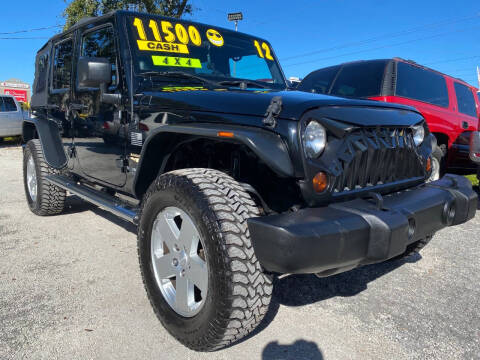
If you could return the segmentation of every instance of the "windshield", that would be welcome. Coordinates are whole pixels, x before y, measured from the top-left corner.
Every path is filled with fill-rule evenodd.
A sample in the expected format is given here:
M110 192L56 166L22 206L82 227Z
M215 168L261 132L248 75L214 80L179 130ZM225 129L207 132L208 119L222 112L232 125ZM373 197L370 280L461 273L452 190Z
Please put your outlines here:
M263 40L226 30L218 29L214 27L180 21L171 21L153 17L127 17L129 30L133 45L136 71L141 73L170 72L180 72L192 74L219 83L225 81L232 87L244 80L249 80L243 83L249 88L269 88L282 89L286 87L282 72L273 54L270 44Z

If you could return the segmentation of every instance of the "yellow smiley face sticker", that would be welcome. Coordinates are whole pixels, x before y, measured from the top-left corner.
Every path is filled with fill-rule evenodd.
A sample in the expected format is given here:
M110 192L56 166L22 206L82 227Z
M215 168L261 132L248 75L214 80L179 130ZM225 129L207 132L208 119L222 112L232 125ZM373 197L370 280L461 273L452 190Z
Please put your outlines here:
M217 30L213 29L208 29L206 33L208 40L214 45L220 47L224 45L224 40L222 36Z

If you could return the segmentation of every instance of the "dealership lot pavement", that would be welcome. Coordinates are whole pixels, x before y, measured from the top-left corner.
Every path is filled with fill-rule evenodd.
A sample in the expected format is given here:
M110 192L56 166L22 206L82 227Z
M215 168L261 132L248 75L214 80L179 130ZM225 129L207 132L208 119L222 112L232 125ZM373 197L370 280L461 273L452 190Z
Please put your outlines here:
M277 280L270 312L258 332L246 340L228 349L209 354L195 353L183 347L167 334L155 317L144 292L137 262L135 227L94 206L85 203L73 196L68 199L66 213L61 216L41 218L30 213L25 202L22 178L21 147L0 145L0 359L296 359L480 359L480 215L466 225L441 231L421 255L407 260L369 266L330 278L318 279L313 276L290 276Z

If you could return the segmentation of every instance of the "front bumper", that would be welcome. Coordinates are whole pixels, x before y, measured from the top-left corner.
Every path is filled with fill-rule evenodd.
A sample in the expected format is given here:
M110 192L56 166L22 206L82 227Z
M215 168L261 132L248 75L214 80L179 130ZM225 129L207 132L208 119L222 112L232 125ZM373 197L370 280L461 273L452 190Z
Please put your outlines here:
M448 174L440 180L386 196L372 194L372 200L360 199L334 204L320 208L306 208L295 212L248 219L248 224L256 256L266 270L279 273L315 273L325 276L348 270L358 266L384 261L403 253L409 244L433 235L437 231L445 227L461 224L474 217L477 207L477 196L468 180L461 176Z

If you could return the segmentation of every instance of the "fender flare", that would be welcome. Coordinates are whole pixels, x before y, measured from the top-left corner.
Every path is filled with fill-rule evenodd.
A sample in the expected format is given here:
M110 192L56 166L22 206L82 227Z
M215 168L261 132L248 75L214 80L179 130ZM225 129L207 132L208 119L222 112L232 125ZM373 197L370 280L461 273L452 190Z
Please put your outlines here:
M172 133L199 137L214 138L218 140L232 141L246 145L255 154L274 172L282 177L290 177L294 176L294 168L286 145L280 136L273 132L258 128L241 126L218 124L208 124L202 123L200 124L164 125L156 129L149 135L144 144L140 155L140 159L133 184L134 193L138 197L141 192L138 188L139 181L144 170L143 165L144 155L148 152L149 144L159 136L167 136ZM229 133L228 137L220 136L219 132ZM159 160L160 161L170 154L163 154Z
M36 133L40 141L46 162L52 167L56 169L64 168L67 164L67 159L60 135L60 132L58 126L55 121L40 117L25 119L22 124L22 137L25 142L35 138L35 134L28 130L33 125Z

